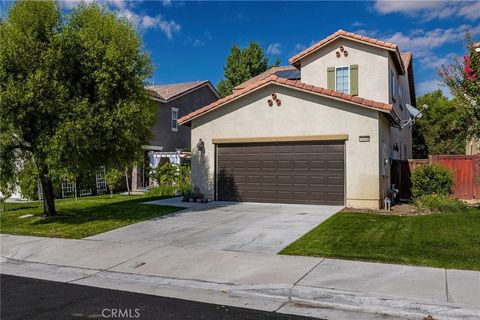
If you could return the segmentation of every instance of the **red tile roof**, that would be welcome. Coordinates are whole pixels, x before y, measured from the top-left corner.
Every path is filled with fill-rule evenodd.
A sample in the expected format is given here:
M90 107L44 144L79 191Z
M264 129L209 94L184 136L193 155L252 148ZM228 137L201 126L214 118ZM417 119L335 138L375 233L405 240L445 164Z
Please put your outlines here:
M298 69L292 66L278 66L276 67L272 67L264 72L256 76L251 78L240 84L236 86L233 90L238 90L243 89L256 82L264 79L279 71L294 70L298 70Z
M289 59L289 63L295 66L299 66L300 60L314 52L322 47L328 43L338 38L345 38L356 41L383 48L396 53L400 57L400 52L398 46L395 44L368 37L362 35L344 31L341 29L327 37L294 56ZM404 70L404 66L400 58L398 61L400 69Z
M303 83L296 80L289 80L272 75L267 78L256 82L243 89L236 91L232 94L214 102L178 119L178 124L184 124L201 115L226 104L236 99L271 83L313 93L314 94L350 103L358 106L370 108L389 113L393 108L392 104L388 104L365 99L360 97L347 94Z
M161 85L147 86L147 90L155 97L159 98L166 101L174 98L186 92L197 88L210 83L207 79L202 81L199 81L182 83L178 83ZM219 94L215 92L217 96Z

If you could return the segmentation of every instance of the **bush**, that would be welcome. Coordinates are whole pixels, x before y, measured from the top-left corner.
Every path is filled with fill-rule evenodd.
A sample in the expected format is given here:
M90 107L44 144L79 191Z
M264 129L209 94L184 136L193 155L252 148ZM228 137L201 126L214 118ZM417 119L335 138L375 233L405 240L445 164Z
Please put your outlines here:
M412 195L414 199L426 195L444 195L446 196L450 194L452 190L454 181L452 173L447 168L437 165L422 165L414 170L411 177L412 185Z
M160 185L165 185L172 186L175 182L177 174L177 166L171 162L167 162L157 168L155 173L155 177Z
M441 213L449 213L460 212L466 209L467 205L463 202L459 200L446 195L424 195L415 199L414 204L420 211L425 211Z
M145 193L145 195L150 196L174 196L176 195L177 187L175 186L163 185L159 185L161 186L150 187Z

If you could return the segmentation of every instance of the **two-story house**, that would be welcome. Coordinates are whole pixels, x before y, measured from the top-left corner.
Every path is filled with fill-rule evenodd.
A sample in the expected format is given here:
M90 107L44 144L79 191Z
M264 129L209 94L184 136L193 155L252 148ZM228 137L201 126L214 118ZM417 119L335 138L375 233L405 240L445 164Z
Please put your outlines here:
M181 152L190 149L190 128L185 126L179 126L177 122L179 118L192 112L219 99L220 95L210 82L208 80L191 82L149 86L147 89L151 98L156 104L156 121L152 129L152 137L148 145L143 146L145 161L143 168L135 168L132 172L132 190L137 190L142 188L148 186L150 182L146 173L145 167L149 166L155 168L159 165L167 161L177 164L179 164L183 155L188 154Z
M206 195L216 200L342 205L361 208L380 208L390 186L390 165L392 159L408 159L412 153L411 127L403 125L410 116L405 104L415 105L412 53L401 53L397 45L340 30L289 59L291 66L271 69L239 86L232 94L179 119L179 123L191 128L192 155L192 182Z

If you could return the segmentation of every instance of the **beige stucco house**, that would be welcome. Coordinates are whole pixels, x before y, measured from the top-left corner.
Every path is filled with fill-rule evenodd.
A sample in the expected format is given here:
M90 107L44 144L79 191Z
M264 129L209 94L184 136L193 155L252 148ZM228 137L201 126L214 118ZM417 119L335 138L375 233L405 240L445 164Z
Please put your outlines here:
M380 208L390 186L390 164L392 159L408 159L412 153L411 127L400 128L410 116L405 104L415 105L412 54L402 54L397 45L340 30L291 58L289 66L271 69L237 87L233 94L182 117L178 122L191 127L192 156L192 182L207 196L215 200L343 205L361 208Z

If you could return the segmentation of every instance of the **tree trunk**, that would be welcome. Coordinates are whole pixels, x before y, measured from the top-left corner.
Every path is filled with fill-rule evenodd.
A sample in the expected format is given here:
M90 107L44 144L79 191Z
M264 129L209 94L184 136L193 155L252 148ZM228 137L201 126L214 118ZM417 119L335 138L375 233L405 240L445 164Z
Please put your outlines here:
M125 174L126 184L128 195L130 195L130 189L128 177L128 168L125 168Z
M55 201L54 190L53 183L51 179L48 175L48 169L44 168L46 169L40 171L40 179L42 187L43 195L44 208L44 212L43 217L52 217L56 216Z

